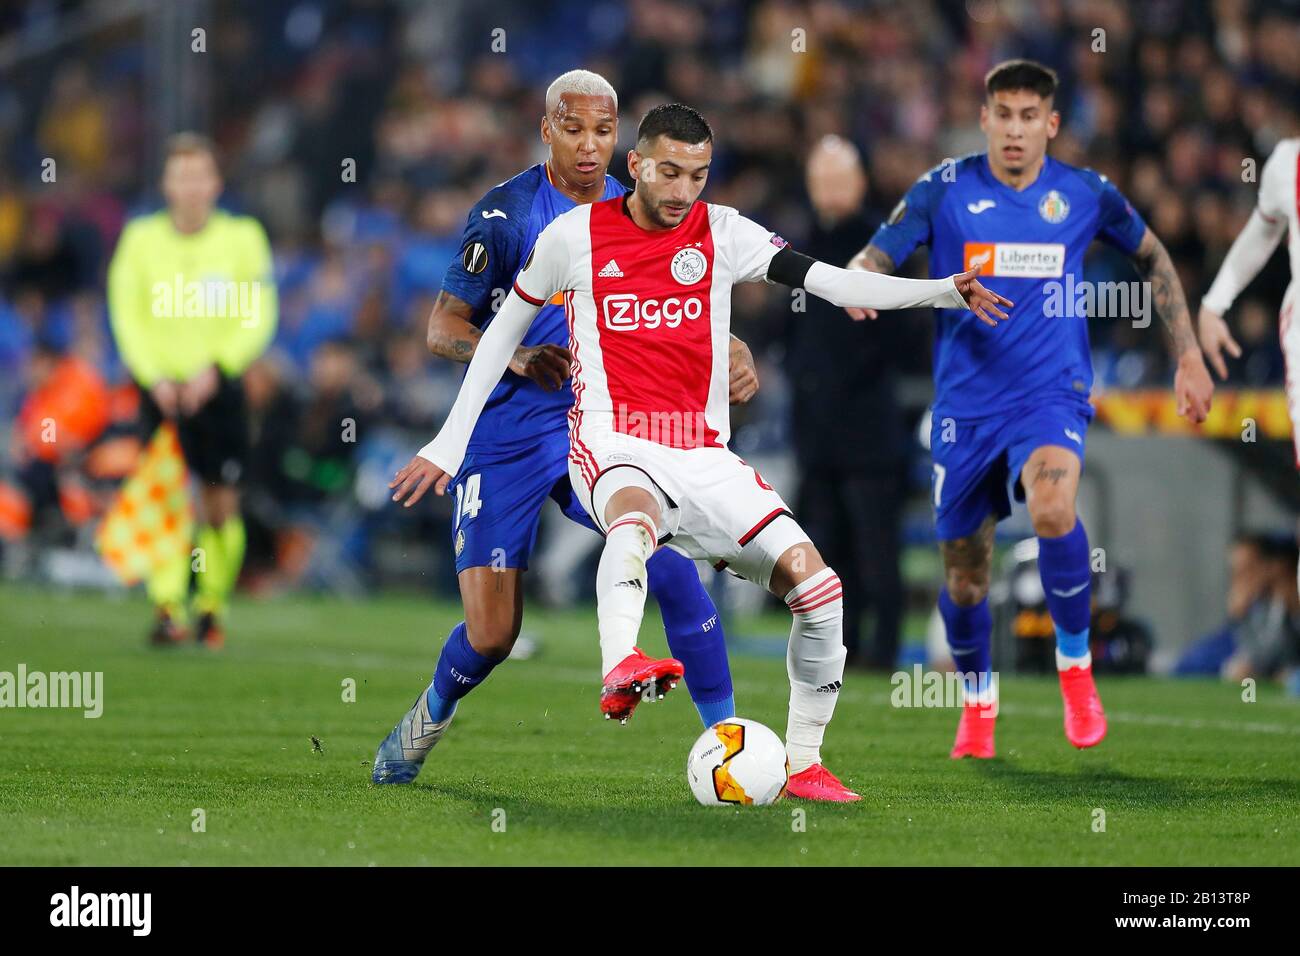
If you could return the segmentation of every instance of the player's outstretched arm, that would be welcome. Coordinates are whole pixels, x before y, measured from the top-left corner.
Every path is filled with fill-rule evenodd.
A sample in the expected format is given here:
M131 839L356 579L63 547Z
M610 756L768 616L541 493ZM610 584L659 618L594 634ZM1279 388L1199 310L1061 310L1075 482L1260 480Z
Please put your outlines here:
M429 316L426 343L431 354L454 362L470 363L483 332L471 322L474 312L473 306L444 289L439 292ZM521 346L517 348L509 366L510 370L533 381L547 391L555 391L562 387L569 374L571 356L567 349L554 344L545 343L534 347Z
M1182 286L1168 251L1148 227L1132 259L1140 275L1151 284L1151 299L1157 315L1170 334L1173 355L1176 360L1175 389L1178 413L1194 423L1204 422L1210 410L1214 387L1204 362L1191 321Z
M1286 230L1285 219L1267 217L1258 208L1253 211L1246 225L1234 241L1201 305L1198 318L1198 329L1201 347L1221 379L1227 379L1227 368L1223 356L1225 350L1234 358L1240 358L1241 349L1233 338L1223 317L1238 296L1258 274L1271 256Z
M404 501L407 508L419 501L431 486L438 495L444 494L447 485L461 466L470 437L489 395L500 380L540 307L523 299L517 291L511 290L496 317L479 339L452 410L438 435L396 474L389 487L394 489L393 501Z
M1007 314L999 309L999 305L1012 306L1012 302L988 290L978 282L976 270L941 279L917 280L839 268L785 248L772 258L768 272L770 281L802 288L838 306L877 309L900 309L922 307L969 309L984 323L996 326L998 318L1006 320Z
M848 269L883 274L892 274L897 266L892 257L874 245L868 244L847 264ZM854 321L861 321L865 319L875 320L878 316L877 310L849 307L845 310Z

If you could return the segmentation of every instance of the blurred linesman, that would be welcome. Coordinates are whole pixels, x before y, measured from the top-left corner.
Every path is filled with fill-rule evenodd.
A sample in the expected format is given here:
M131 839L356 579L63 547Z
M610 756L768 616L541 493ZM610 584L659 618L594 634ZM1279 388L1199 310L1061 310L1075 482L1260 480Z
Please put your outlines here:
M899 324L842 322L839 308L813 295L805 303L807 315L793 315L786 328L787 368L796 397L792 404L792 432L801 474L798 509L806 529L843 580L845 646L850 664L886 670L894 668L899 646L904 594L899 565L901 528L908 433L896 396L895 354L905 341ZM806 185L815 219L801 251L825 262L847 262L861 249L861 236L872 234L880 223L863 209L868 183L856 146L837 136L826 136L813 147L805 164ZM866 611L874 611L874 633L866 643L861 638L861 620Z
M194 637L213 649L224 643L224 618L245 552L245 530L239 511L238 485L244 472L249 443L241 374L266 350L277 324L277 301L269 242L259 221L214 208L223 186L213 145L201 135L180 132L167 143L162 183L167 208L133 220L125 227L108 271L108 293L112 331L122 359L140 388L142 421L151 435L163 421L174 423L185 462L200 484L194 547L201 549L202 561L192 561L189 547L150 573L146 589L158 613L150 641L158 646L185 640L190 626L191 569L196 570L193 591Z

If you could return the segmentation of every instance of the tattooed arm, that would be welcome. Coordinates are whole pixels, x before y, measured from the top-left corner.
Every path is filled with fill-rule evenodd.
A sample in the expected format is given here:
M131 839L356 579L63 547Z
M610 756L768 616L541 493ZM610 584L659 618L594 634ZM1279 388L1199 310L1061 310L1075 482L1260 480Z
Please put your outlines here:
M1139 273L1151 286L1150 300L1163 325L1170 335L1173 355L1177 363L1175 385L1178 413L1194 423L1203 422L1209 413L1214 387L1204 363L1180 281L1168 252L1149 227L1132 258Z
M856 255L849 263L847 268L884 274L890 274L895 270L896 265L890 256L875 246L869 244ZM875 320L878 316L878 312L873 309L865 309L850 307L845 310L856 322L867 318Z
M885 274L892 273L895 268L895 264L889 255L873 245L868 245L857 254L850 262L848 268Z
M426 339L427 347L433 355L463 364L470 363L483 332L471 323L473 308L467 303L445 291L440 291L430 313ZM519 346L508 368L517 374L530 379L549 392L559 389L568 377L571 358L569 351L555 344L544 344L536 347Z
M482 332L469 321L473 312L472 307L455 296L440 290L429 317L426 341L430 353L438 357L461 363L469 363Z

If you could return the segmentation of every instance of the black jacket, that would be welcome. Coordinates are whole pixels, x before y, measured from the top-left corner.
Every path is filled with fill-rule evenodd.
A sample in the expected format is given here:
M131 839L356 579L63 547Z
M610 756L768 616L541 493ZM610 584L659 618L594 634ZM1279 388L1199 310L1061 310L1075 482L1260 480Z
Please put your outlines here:
M792 433L801 469L830 468L849 470L872 470L896 466L906 455L906 427L895 396L897 351L909 338L900 334L898 323L908 319L898 313L884 313L875 321L854 322L843 309L807 293L805 313L791 312L786 329L786 371L792 386ZM834 266L843 266L869 241L877 223L859 214L826 229L818 223L797 250Z

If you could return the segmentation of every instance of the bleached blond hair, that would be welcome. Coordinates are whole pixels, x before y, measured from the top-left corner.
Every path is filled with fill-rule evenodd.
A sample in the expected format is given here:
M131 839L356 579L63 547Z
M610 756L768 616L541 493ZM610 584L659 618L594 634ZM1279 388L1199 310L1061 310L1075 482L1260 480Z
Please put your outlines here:
M547 89L545 99L546 114L551 116L559 105L562 98L565 94L588 96L606 96L612 98L617 113L618 99L617 94L611 84L603 77L591 71L580 69L575 69L562 74L553 81Z

